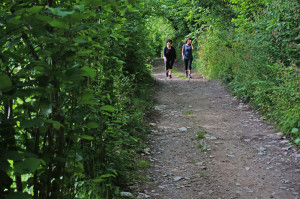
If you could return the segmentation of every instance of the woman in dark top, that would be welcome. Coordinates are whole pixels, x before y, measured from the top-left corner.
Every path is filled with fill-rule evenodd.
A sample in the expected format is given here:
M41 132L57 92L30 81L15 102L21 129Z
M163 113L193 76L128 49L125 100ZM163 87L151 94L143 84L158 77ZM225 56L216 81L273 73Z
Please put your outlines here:
M193 58L192 51L194 48L192 44L192 42L191 38L187 38L185 43L187 43L182 46L182 57L184 61L185 67L186 77L188 77L188 75L191 79L191 66Z
M173 40L169 39L166 41L166 45L167 44L163 50L164 62L165 63L166 77L172 78L172 68L175 61L176 63L176 53L175 48L170 45L172 45L172 41Z

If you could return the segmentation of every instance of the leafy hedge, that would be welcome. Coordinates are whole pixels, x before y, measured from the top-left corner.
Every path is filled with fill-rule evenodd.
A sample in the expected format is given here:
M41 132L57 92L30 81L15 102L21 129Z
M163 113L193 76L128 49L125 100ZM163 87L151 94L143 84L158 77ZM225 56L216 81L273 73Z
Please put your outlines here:
M150 34L146 28L147 21L143 17L147 11L142 1L108 1L90 0L68 1L42 0L15 1L5 0L0 3L0 46L1 50L0 59L0 166L0 198L113 198L118 195L120 188L129 181L131 171L134 167L134 157L136 152L142 145L141 140L146 131L143 118L150 101L152 82L148 65L153 50L146 36Z
M279 0L259 2L255 4L250 1L233 1L232 8L237 14L231 23L221 24L217 23L213 23L212 29L204 31L198 38L200 44L200 48L198 62L198 69L211 78L220 78L223 82L228 83L234 94L243 99L250 102L269 118L276 122L282 131L293 136L296 144L300 143L300 86L299 75L297 71L299 66L299 30L299 3L296 1L285 1ZM231 29L225 28L224 25L233 27Z

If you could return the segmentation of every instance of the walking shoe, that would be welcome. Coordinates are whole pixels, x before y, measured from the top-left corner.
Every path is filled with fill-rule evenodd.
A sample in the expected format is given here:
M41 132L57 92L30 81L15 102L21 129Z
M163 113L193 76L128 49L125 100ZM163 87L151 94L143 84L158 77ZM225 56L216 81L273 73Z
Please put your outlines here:
M190 74L189 73L189 78L192 78Z
M168 71L166 74L166 77L168 77Z
M169 78L172 78L172 75L169 75Z

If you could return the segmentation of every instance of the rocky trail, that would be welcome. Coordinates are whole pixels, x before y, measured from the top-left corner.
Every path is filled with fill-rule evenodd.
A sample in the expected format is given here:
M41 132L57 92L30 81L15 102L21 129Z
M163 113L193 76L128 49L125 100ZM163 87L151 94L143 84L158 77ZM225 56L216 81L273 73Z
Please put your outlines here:
M148 120L153 129L149 139L150 150L145 152L144 157L150 161L152 166L144 171L150 180L145 182L141 182L136 189L135 195L139 198L172 199L228 199L232 198L259 199L275 198L293 199L300 198L300 154L294 146L290 145L288 140L254 110L250 106L231 96L228 90L218 82L205 79L200 75L193 73L190 81L178 76L183 73L183 67L181 63L175 63L179 73L173 75L172 79L166 78L162 59L157 59L153 71L153 75L156 81L155 109Z

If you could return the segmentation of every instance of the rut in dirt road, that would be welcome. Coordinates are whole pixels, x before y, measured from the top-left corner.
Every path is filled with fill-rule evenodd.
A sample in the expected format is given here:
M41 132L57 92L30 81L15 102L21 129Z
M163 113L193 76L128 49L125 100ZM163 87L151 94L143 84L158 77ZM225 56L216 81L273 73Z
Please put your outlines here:
M158 59L154 68L153 74L156 81L155 108L149 121L153 127L153 133L149 136L150 154L144 156L152 162L152 167L145 171L150 180L139 184L136 191L137 198L178 199L187 199L240 198L251 199L280 198L289 199L300 198L300 169L299 164L300 156L294 146L289 145L289 141L279 132L269 125L253 110L247 105L242 103L234 97L222 86L216 81L209 81L194 73L191 80L181 78L174 74L172 79L166 79L164 70L163 61ZM177 63L178 72L182 73L184 67Z

